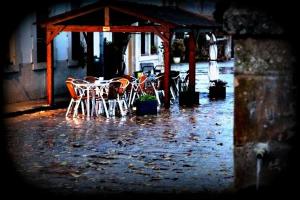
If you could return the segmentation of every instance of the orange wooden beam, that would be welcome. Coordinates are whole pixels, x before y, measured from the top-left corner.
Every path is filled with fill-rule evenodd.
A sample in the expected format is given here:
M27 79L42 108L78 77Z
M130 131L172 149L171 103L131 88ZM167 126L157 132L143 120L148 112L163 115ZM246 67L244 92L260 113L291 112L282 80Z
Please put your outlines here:
M49 44L64 28L64 26L60 26L56 27L47 26L46 29L46 31L50 34L48 38L47 36L46 43L47 44Z
M104 24L105 26L109 26L110 24L110 18L109 7L105 7L104 10L104 17L105 21Z
M166 21L153 17L147 16L135 10L125 9L127 8L122 8L115 6L110 6L110 8L119 12L132 16L145 20L150 20L151 22L155 22L161 24L170 28L174 28L176 25L172 23Z
M160 26L127 26L129 25L123 26L107 26L87 25L49 25L49 30L57 30L59 27L59 30L69 32L159 32L164 32L164 28L163 28Z
M104 7L100 5L91 4L93 5L90 5L65 13L55 16L41 23L44 26L51 24L54 24L66 21L72 19L89 14L90 13L100 10L100 9Z
M46 88L47 102L51 107L54 103L54 74L52 57L53 57L52 47L53 43L51 39L52 37L52 33L49 31L47 31L46 36L46 40L51 42L47 43L46 49L47 50L46 67Z
M192 31L191 33L190 31L189 36L188 44L189 46L189 91L195 92L195 72L196 62L195 58L196 54L196 42L195 37Z
M170 108L170 71L170 48L171 40L170 42L171 37L171 33L169 32L164 32L163 42L164 50L164 91L165 95L164 100L164 106L166 109Z

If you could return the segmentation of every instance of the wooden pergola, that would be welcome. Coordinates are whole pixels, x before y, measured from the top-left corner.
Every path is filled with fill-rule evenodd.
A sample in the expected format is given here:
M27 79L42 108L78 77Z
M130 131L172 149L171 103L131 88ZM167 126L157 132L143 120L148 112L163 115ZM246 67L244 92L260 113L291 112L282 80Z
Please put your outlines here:
M189 91L195 91L195 70L196 60L195 62L196 48L195 31L209 31L220 26L212 20L202 16L193 14L182 10L170 7L162 7L151 5L144 5L133 3L123 3L119 2L109 3L98 2L93 4L52 17L41 23L46 30L47 58L46 86L47 96L47 101L49 105L54 105L54 81L53 58L53 40L61 31L72 32L87 32L87 44L93 41L92 32L121 32L125 33L148 32L152 32L159 36L163 41L164 53L164 86L170 86L170 49L172 34L179 31L189 32ZM165 108L170 108L170 87L164 87L165 96L164 103ZM150 25L131 25L139 21L146 21Z

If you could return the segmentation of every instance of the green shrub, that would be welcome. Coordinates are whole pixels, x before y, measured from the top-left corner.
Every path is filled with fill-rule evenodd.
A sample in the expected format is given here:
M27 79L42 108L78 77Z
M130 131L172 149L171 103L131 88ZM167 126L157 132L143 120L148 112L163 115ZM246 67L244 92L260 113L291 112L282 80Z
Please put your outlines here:
M144 95L143 95L139 97L139 101L149 101L156 100L156 97L152 95L146 94Z

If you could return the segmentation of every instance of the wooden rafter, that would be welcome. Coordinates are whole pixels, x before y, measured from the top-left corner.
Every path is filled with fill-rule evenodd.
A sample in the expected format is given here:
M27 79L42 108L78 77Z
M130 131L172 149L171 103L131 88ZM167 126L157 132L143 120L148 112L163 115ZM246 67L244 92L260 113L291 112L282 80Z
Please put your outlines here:
M148 16L145 15L136 11L133 11L125 8L121 8L116 6L110 6L110 8L119 12L132 16L145 20L150 20L150 21L158 23L162 25L170 28L174 28L176 25L172 23L168 22L165 21L160 19Z
M72 19L89 14L90 13L97 11L103 8L105 6L96 5L98 4L92 4L94 5L89 5L85 7L83 7L79 9L62 14L55 16L41 23L43 25L41 26L46 26L50 24L55 24L59 23Z
M110 24L110 16L109 7L106 6L104 9L104 17L105 21L104 24L105 26L109 26Z
M165 95L164 104L165 108L170 108L170 102L170 53L172 33L176 28L180 28L176 22L172 23L156 17L154 12L152 16L145 15L141 10L132 10L128 8L116 5L101 3L100 2L77 9L51 18L41 23L46 29L47 35L46 39L47 45L47 75L46 79L47 83L47 97L49 105L53 105L54 97L54 83L53 58L53 40L61 31L74 32L82 32L90 36L89 37L85 37L88 43L92 44L92 32L128 32L126 33L153 32L156 34L162 39L164 48L164 66L165 70L164 83L165 87L164 89ZM132 16L138 19L147 20L160 25L138 26L123 25L115 26L110 26L110 19L112 10L118 12ZM75 18L99 11L102 8L104 12L104 26L96 25L60 25L57 23L62 23ZM189 43L190 52L189 55L190 77L191 89L194 90L195 84L195 36L191 33ZM195 27L189 26L183 26L184 30L181 30L191 32ZM93 51L89 52L91 60L92 59ZM91 51L92 49L92 45L88 45ZM197 28L201 28L198 25Z
M49 30L54 31L58 29L62 31L71 32L105 32L106 26L88 25L49 25L48 28ZM123 26L109 26L109 28L108 32L155 32L159 31L160 32L164 30L165 29L161 29L161 26L130 26L127 25Z
M46 41L46 44L49 44L62 30L63 32L63 30L65 26L53 27L48 27L48 25L46 29L47 33L48 34L49 34Z

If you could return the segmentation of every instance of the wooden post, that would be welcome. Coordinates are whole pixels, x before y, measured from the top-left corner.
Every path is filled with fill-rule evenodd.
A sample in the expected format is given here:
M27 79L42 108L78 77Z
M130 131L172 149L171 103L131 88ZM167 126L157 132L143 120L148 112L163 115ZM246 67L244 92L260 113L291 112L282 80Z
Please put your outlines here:
M94 59L93 61L94 57L94 53L93 38L93 32L88 32L87 35L87 75L90 76L95 76L95 72L96 70L94 68Z
M110 24L110 20L109 7L105 7L104 9L104 13L105 23L104 22L105 26L109 26Z
M195 58L196 54L196 44L195 37L192 31L191 33L190 31L189 36L188 44L189 46L189 88L188 88L190 92L195 92L195 72L196 62Z
M51 107L54 103L54 79L53 60L53 54L52 50L53 42L53 35L48 29L46 32L46 44L47 42L46 49L47 53L46 68L46 88L47 102Z
M170 83L169 78L170 80L170 46L171 42L170 41L170 36L171 36L170 32L164 32L163 44L164 48L164 91L165 95L164 102L164 106L167 110L170 106Z

